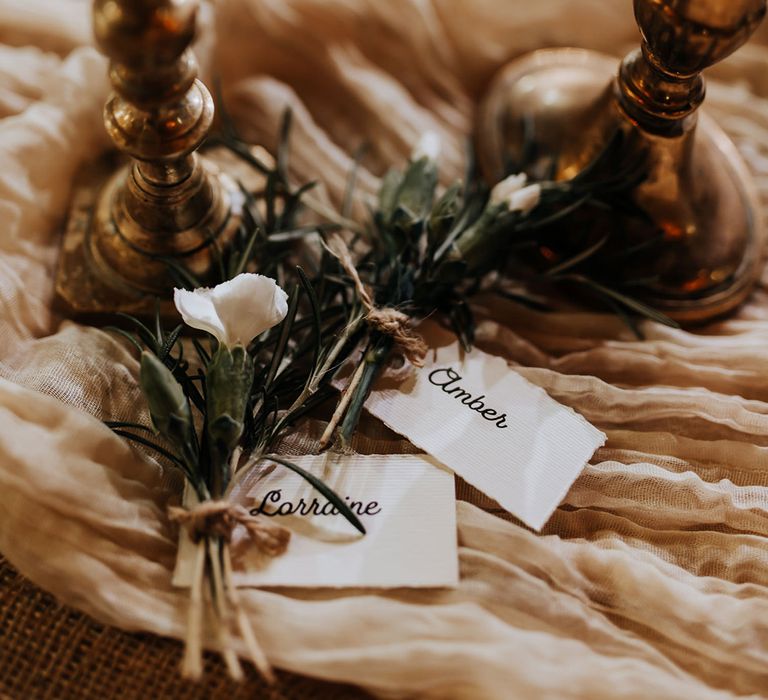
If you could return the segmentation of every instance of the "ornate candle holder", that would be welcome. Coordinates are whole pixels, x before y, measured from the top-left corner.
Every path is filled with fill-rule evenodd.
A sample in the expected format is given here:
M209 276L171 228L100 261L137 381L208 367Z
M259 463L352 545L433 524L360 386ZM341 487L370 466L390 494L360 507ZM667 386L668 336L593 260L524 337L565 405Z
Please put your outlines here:
M154 308L156 295L167 296L173 287L169 265L180 266L204 281L212 270L216 252L227 246L240 221L242 196L237 184L213 163L195 152L207 135L214 113L212 97L197 75L197 64L189 47L194 37L198 0L94 0L93 17L97 45L110 59L110 77L114 92L105 106L104 118L107 131L118 149L132 160L114 173L114 162L106 161L85 170L78 185L64 240L56 284L59 300L69 314L94 317L117 310L140 315Z
M763 216L750 174L731 141L711 119L696 113L705 96L701 71L728 56L745 43L765 16L766 0L634 0L635 17L642 33L642 47L625 58L614 80L615 60L599 53L576 49L540 50L512 62L499 73L480 109L477 138L480 163L489 181L500 180L508 163L537 178L553 172L556 180L572 179L612 143L620 143L621 160L645 158L648 176L631 192L631 199L648 218L645 222L625 220L611 224L626 227L629 241L638 246L662 235L655 252L626 270L633 278L650 280L638 289L646 301L680 322L699 323L730 311L745 299L762 270L764 251Z

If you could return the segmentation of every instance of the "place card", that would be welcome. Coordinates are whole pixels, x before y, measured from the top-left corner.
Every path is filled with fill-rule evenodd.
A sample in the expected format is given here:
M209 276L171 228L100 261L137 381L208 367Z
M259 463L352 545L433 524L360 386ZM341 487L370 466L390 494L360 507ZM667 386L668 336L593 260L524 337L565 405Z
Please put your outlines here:
M458 585L458 568L455 487L453 474L433 459L422 455L343 455L327 453L285 458L320 478L346 502L365 527L366 534L362 535L316 490L302 477L282 466L266 461L259 467L258 478L252 481L246 476L248 486L237 500L253 514L290 529L291 537L287 552L271 559L250 547L247 539L234 542L239 555L234 578L237 587L326 587L330 588L451 587ZM175 586L188 586L192 578L191 541L182 533L174 581Z
M606 436L571 409L556 402L541 389L520 376L504 359L475 350L465 354L453 335L431 321L418 328L431 348L424 367L417 369L404 381L383 376L374 387L365 408L388 426L437 459L536 531L542 528L597 448L605 444Z

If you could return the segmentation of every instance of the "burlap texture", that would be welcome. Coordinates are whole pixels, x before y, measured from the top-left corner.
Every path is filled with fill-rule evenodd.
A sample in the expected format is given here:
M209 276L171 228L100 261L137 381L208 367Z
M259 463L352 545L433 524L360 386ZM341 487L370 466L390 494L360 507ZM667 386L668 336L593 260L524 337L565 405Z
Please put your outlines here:
M181 643L147 634L130 634L98 623L87 616L63 605L25 579L0 557L0 699L49 700L103 700L108 697L123 700L145 700L152 698L195 700L243 700L257 697L278 700L359 700L370 696L354 688L302 678L286 673L279 673L277 686L271 688L250 668L246 669L247 677L244 683L231 682L218 655L206 654L205 675L200 684L183 681L177 672L182 652Z
M584 414L610 436L540 536L494 511L492 502L461 486L458 513L461 583L454 591L246 591L245 605L272 661L283 669L356 684L382 695L446 698L724 698L765 696L768 685L767 500L768 492L768 303L763 285L737 317L693 333L644 324L644 343L612 317L589 313L539 314L505 302L491 306L480 330L480 342L561 401ZM52 274L72 177L79 164L105 147L99 108L105 96L104 63L90 48L57 55L0 46L0 460L0 551L31 580L104 623L176 637L184 630L185 595L169 586L177 533L165 518L165 505L177 494L158 465L142 460L98 422L102 417L143 420L134 359L122 344L103 332L64 322L51 312ZM372 144L360 176L361 193L372 192L386 165L400 163L423 131L435 130L444 138L444 176L457 176L476 100L496 68L510 55L543 45L572 43L616 52L638 39L624 0L505 0L220 0L216 5L218 35L205 37L236 119L247 135L271 145L284 106L294 109L293 169L299 178L320 180L331 203L340 201L352 154L363 141ZM708 108L735 138L755 174L762 197L768 196L768 113L765 48L757 43L719 71L731 84L711 87ZM87 38L75 16L86 4L0 0L1 35L12 45L31 40L64 53ZM366 449L398 451L403 445L375 428Z

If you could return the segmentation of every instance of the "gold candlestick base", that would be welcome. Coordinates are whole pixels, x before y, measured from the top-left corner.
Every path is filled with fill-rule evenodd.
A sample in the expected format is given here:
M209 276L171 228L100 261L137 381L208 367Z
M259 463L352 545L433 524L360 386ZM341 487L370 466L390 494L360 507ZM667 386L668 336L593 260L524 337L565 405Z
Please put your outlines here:
M643 201L643 193L663 192L671 209L676 210L682 197L692 204L687 212L673 211L653 216L659 225L668 222L658 254L642 269L626 270L627 276L658 279L637 290L644 300L680 323L697 324L728 313L742 303L761 274L765 261L766 236L759 197L749 170L731 140L707 114L700 114L693 148L682 172L671 178L675 143L664 137L657 137L651 181L638 188L637 201ZM478 159L489 183L503 178L507 164L513 162L534 178L555 170L557 180L569 180L580 172L590 157L603 143L606 131L616 127L620 114L605 107L614 95L609 87L616 70L615 58L583 49L542 49L510 63L498 76L481 107L478 122ZM659 234L657 224L633 232L637 243ZM673 223L675 218L690 220L686 230ZM649 194L645 199L649 209L658 200ZM637 222L623 224L638 228Z
M630 184L625 205L631 212L591 210L587 226L594 231L621 232L624 249L644 252L624 257L621 272L633 282L632 293L679 322L700 323L729 312L744 300L762 271L765 253L765 234L759 198L748 170L732 142L713 121L696 113L705 96L701 71L738 49L757 27L767 11L765 0L701 0L695 4L672 0L634 0L635 16L642 33L643 47L623 60L616 76L615 59L579 48L536 51L507 65L494 82L479 112L477 138L479 162L489 182L497 182L510 168L540 179L571 180L613 147L612 166L604 161L596 179L615 177L617 162L641 163L647 172L639 184ZM563 228L560 244L568 242L569 228Z
M170 317L176 315L169 297L172 282L161 254L149 255L138 251L123 239L105 206L124 185L132 166L114 152L87 166L78 174L68 219L65 227L55 285L57 310L66 316L90 323L103 323L119 312L141 317L154 316L159 296L161 315ZM252 192L263 184L251 169L221 147L207 151L201 162L207 177L216 180L224 200L221 204L226 214L215 238L219 244L230 241L242 220L241 212L243 197L238 182L248 186ZM210 246L204 246L186 257L173 259L194 274L206 275L211 266ZM122 270L132 270L131 280L123 277ZM259 156L266 162L270 162L270 156L264 151ZM136 283L137 278L144 281L143 288ZM160 290L152 284L162 285Z

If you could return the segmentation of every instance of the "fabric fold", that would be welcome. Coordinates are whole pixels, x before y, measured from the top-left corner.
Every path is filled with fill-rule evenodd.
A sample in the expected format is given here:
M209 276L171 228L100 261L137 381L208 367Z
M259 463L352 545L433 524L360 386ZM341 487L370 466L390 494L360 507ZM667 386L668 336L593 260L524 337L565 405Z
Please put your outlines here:
M457 485L461 583L456 590L410 591L244 590L244 603L270 659L280 667L315 677L354 683L382 696L442 698L727 698L764 696L768 681L768 549L766 542L768 507L768 276L737 315L692 333L642 322L643 342L614 317L575 309L546 314L488 298L478 300L479 345L605 430L610 438L576 482L540 536L534 534L464 483ZM177 637L183 636L187 593L170 587L178 534L165 515L166 506L179 497L179 476L131 449L100 422L106 419L148 421L137 383L137 362L130 348L107 332L63 320L51 310L55 266L73 180L79 167L108 147L100 116L108 89L105 59L88 46L86 1L0 2L0 357L0 550L30 580L106 624ZM477 100L504 60L534 47L572 43L617 54L638 41L630 10L623 0L513 2L446 0L221 0L205 9L216 23L203 31L204 64L220 75L229 108L244 136L272 145L285 106L293 108L292 177L322 183L315 195L328 207L343 201L349 169L360 146L370 145L359 172L355 216L363 216L386 168L401 164L424 131L436 131L444 141L443 180L460 176ZM706 107L732 135L753 172L763 201L768 202L768 114L765 35L715 71L730 83L712 86ZM366 422L355 445L361 452L408 453L415 449L374 422ZM313 450L323 426L309 421L283 445L288 453Z

